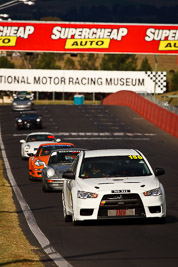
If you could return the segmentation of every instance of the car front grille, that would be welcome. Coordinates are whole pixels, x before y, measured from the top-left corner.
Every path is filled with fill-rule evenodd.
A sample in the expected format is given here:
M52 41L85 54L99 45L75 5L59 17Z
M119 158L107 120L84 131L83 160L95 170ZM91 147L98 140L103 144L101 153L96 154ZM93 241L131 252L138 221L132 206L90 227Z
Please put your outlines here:
M98 217L104 218L103 217L109 218L114 217L114 218L123 217L145 217L145 211L140 196L137 194L107 194L109 195L104 195L100 203L100 205L98 213Z

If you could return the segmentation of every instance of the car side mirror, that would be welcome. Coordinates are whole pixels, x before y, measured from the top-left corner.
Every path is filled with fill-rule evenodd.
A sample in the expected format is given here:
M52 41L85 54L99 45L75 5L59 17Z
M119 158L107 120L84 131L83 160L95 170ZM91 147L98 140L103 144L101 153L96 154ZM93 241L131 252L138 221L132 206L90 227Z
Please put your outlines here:
M62 176L63 178L68 179L74 180L75 178L75 174L72 172L71 172L67 171L69 172L64 172Z
M22 144L25 143L25 140L20 140L21 145Z
M165 170L162 168L156 168L155 171L155 175L158 176L165 174Z

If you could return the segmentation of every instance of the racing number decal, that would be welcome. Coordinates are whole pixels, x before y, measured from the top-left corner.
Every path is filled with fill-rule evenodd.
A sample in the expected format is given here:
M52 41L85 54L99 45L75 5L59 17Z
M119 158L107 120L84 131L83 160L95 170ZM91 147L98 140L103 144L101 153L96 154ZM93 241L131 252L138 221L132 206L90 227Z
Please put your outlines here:
M8 36L4 37L0 37L0 46L2 47L3 46L7 46L5 47L10 46L15 46L16 44L17 37L15 36Z
M135 155L130 155L129 158L134 159L143 159L142 156L138 155L139 156Z

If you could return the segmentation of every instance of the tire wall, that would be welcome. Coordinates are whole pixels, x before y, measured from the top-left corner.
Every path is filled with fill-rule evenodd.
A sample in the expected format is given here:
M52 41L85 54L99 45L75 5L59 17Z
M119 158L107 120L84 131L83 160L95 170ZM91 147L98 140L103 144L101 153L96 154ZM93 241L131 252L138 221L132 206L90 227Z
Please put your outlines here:
M120 91L112 94L103 99L102 105L125 105L129 107L141 116L145 118L147 120L173 136L178 137L178 115L175 114L155 104L136 93L131 91Z

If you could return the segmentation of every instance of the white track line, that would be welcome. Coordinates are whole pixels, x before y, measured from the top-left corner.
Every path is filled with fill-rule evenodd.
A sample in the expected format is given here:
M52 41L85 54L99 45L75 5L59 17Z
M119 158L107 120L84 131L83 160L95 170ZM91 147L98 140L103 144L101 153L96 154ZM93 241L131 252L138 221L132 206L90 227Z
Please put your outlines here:
M18 186L17 185L11 170L8 159L6 155L6 153L2 138L1 131L1 126L0 128L0 146L2 153L2 155L5 166L10 183L13 189L17 199L21 207L25 217L28 225L30 229L38 241L45 253L54 261L57 266L62 267L73 267L50 245L50 242L38 226L36 221L30 208L24 198Z

